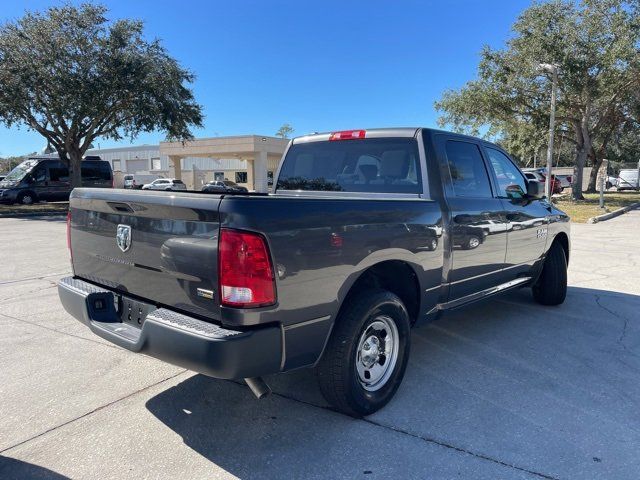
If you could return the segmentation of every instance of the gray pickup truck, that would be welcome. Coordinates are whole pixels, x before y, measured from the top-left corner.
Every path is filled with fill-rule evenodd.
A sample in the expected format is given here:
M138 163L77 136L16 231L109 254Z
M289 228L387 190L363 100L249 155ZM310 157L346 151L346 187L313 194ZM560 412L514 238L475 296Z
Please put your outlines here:
M270 391L262 376L314 366L323 395L336 409L353 416L369 415L384 406L394 395L403 377L409 356L411 327L436 319L441 312L474 302L513 288L532 287L533 297L543 305L556 305L565 301L569 252L569 218L541 196L539 182L528 182L515 164L500 147L479 139L425 128L392 128L307 135L291 141L280 165L273 194L129 191L125 190L77 189L72 192L68 222L68 240L74 275L59 282L59 296L66 310L100 336L131 351L143 353L212 377L245 380L259 398Z

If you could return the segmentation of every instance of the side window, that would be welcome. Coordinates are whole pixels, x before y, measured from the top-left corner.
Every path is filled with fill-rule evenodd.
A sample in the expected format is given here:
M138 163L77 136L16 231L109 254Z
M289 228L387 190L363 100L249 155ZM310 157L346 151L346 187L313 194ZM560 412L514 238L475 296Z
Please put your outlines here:
M42 182L46 181L47 174L46 167L39 167L34 171L33 176L35 182Z
M524 177L520 171L511 161L508 157L498 150L486 147L485 149L490 160L491 165L497 179L498 185L498 196L508 198L521 198L527 191L527 186Z
M69 182L69 172L67 167L61 166L53 166L49 168L50 180L53 182Z
M449 140L446 144L446 154L451 175L453 186L454 194L459 197L475 197L488 198L492 197L489 179L479 148L476 144L460 141Z

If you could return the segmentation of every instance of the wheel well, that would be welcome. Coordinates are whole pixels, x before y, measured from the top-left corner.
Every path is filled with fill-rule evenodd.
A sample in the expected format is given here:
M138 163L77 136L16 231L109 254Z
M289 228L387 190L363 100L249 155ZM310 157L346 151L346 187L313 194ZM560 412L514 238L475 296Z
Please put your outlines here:
M28 189L27 189L18 193L17 198L21 198L25 196L26 194L30 194L34 200L37 198L37 195L35 191Z
M568 265L569 261L569 243L568 236L563 232L559 232L554 239L553 243L559 243L562 247L564 251L567 262Z
M420 304L420 289L417 277L413 269L406 263L402 261L385 261L370 267L361 274L349 291L343 302L341 307L348 304L350 298L364 289L379 288L390 291L396 295L402 300L406 307L412 324L417 320Z

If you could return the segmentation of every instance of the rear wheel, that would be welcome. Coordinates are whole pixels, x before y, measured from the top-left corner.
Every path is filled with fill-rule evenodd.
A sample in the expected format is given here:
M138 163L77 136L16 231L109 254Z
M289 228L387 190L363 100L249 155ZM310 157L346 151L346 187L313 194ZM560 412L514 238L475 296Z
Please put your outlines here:
M567 285L567 264L565 252L561 245L556 241L551 247L544 262L542 273L532 288L534 299L539 303L543 305L558 305L564 302L566 297Z
M364 291L354 297L344 309L336 320L336 324L324 354L317 368L317 373L321 391L328 402L341 412L356 417L372 414L388 403L396 392L403 378L410 350L410 327L409 316L403 303L396 295L390 292L376 289Z

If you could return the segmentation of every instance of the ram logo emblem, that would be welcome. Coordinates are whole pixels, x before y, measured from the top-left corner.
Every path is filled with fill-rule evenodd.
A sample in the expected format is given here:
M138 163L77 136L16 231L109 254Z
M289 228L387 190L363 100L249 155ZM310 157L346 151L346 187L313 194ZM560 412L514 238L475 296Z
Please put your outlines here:
M118 246L122 252L126 252L130 248L132 240L131 239L131 228L129 225L119 224L117 227L116 238L116 242Z

